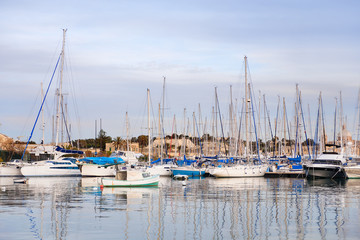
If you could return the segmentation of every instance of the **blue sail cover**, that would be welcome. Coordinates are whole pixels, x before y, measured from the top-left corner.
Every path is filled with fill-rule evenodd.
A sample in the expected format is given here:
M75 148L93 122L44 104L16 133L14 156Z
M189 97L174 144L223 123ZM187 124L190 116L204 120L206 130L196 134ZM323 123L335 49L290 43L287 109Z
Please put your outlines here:
M119 164L124 163L126 162L122 159L117 157L89 157L81 159L78 160L87 163L92 163L100 165L111 164Z
M70 150L59 147L61 146L56 146L55 150L62 153L73 154L81 154L81 155L85 153L82 151L74 150Z
M176 161L174 160L176 159L168 158L169 159L164 158L163 161L163 163L168 164L166 163L172 162ZM161 161L160 157L159 159L151 161L151 165L152 164L160 163Z
M301 161L301 156L297 156L296 158L290 158L289 156L288 160L293 163L300 163Z

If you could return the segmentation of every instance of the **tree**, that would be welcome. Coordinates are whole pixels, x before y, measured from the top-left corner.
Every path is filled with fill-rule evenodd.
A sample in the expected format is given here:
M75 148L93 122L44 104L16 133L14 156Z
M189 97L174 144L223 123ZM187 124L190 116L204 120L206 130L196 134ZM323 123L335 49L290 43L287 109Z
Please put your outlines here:
M106 143L111 143L112 139L111 137L106 135L106 133L102 128L99 133L97 141L98 141L100 148L103 151L105 151L106 145Z
M114 143L115 150L118 150L121 146L122 142L122 138L121 137L117 137L113 139Z
M139 147L142 149L143 148L148 145L148 136L146 135L140 135L138 138Z

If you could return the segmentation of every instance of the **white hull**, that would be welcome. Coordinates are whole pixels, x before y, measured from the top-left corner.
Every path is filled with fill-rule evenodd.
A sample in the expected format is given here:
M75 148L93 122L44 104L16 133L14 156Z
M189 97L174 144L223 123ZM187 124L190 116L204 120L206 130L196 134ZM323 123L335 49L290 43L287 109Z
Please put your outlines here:
M0 177L10 177L23 176L21 172L21 166L12 165L8 165L4 164L5 165L0 165Z
M143 179L135 180L117 180L114 178L110 179L104 178L102 180L102 185L105 187L137 187L156 186L158 185L160 178L159 174L154 176L148 177Z
M21 173L26 177L60 177L81 176L80 170L79 169L76 164L74 164L68 161L63 161L59 160L61 161L44 161L32 163L31 165L25 166L21 168ZM52 164L55 163L57 164Z
M83 165L79 165L80 171L81 169L81 175L84 177L114 177L116 174L116 166L110 166L106 167L102 165L92 164L81 164Z
M146 172L148 172L152 175L169 176L169 178L172 174L171 168L174 168L178 166L174 165L171 165L165 164L167 165L156 165L146 169Z
M224 167L211 169L209 172L212 175L219 178L231 178L250 177L263 177L265 174L267 170L268 166L266 165L235 165L237 166Z

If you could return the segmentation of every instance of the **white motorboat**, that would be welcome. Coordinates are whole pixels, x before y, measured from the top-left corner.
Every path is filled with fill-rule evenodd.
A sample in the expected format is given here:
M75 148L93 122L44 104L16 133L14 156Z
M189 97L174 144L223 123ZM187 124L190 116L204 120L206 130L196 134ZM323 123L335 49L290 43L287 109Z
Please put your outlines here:
M28 177L57 177L61 176L64 177L77 176L81 176L80 170L77 165L73 162L69 160L65 160L59 159L61 160L47 160L35 162L21 168L21 172L23 176Z
M83 163L78 165L80 169L82 177L114 177L116 174L116 166L114 165L103 165L87 163Z
M312 162L303 164L303 167L308 178L347 178L346 174L345 169L344 167L346 163L346 159L343 154L341 154L334 152L324 152L317 158L313 161Z
M88 158L78 159L77 164L83 177L114 177L118 168L118 164L126 163L121 158L113 157L86 157Z
M124 151L118 150L111 153L110 158L120 158L125 161L125 163L129 164L130 165L136 165L138 162L138 158L137 160L136 155L134 152L128 151Z
M142 187L157 186L161 177L158 175L150 175L150 173L137 170L125 170L123 171L118 171L115 178L102 178L101 180L103 188L104 187Z
M257 165L245 164L244 165L238 164L239 165L229 166L223 166L211 169L209 172L212 176L220 178L230 178L249 177L263 177L268 169L268 165L264 164Z
M172 170L170 170L178 167L178 166L174 164L164 164L160 165L154 165L146 169L146 172L148 172L152 175L169 176L169 178L172 174Z
M23 176L21 172L21 167L25 166L24 165L23 161L22 161L19 159L15 159L10 162L2 163L0 165L0 177L10 177Z

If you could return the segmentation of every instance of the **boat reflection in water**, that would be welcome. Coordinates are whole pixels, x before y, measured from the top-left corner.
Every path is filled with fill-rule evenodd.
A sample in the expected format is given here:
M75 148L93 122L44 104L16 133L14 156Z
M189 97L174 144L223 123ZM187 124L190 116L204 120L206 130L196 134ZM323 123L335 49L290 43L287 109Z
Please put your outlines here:
M0 211L4 220L0 221L1 239L23 239L27 238L44 239L357 239L360 233L358 226L360 222L360 180L335 181L328 179L322 179L311 181L304 179L247 178L225 179L208 178L187 180L185 185L170 178L161 178L158 187L144 188L105 188L101 190L97 178L30 178L28 184L14 184L11 178L2 178L0 182L2 189L0 193Z

